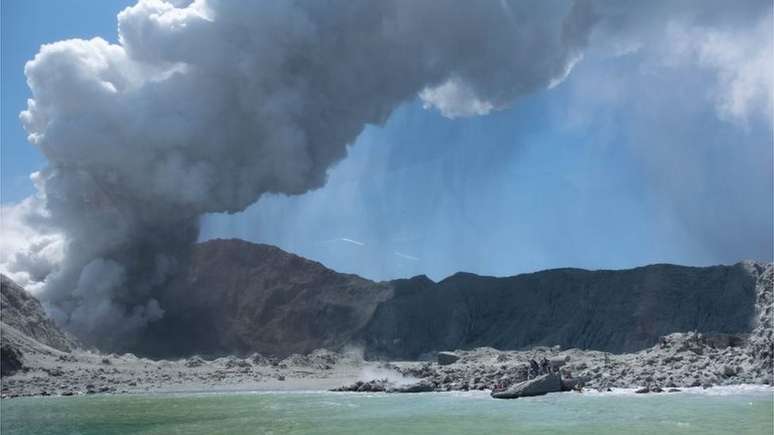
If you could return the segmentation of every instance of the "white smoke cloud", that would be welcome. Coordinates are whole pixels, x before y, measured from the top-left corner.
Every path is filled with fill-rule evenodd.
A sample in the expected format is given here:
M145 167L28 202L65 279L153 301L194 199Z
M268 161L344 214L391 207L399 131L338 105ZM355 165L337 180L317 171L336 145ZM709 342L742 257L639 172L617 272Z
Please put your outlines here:
M15 204L6 204L0 205L0 271L34 294L39 293L45 283L45 279L57 269L63 258L64 239L61 234L52 230L44 200L38 196L33 196Z
M720 104L731 82L719 77L720 68L733 74L744 71L739 64L701 61L697 47L716 35L740 47L727 47L740 61L774 55L763 47L771 42L771 1L615 1L594 3L598 20L582 59L557 89L541 93L519 108L487 121L425 124L435 115L415 113L416 104L406 105L384 132L374 128L360 139L350 158L331 172L331 183L322 191L295 198L264 198L244 214L212 216L205 225L206 237L240 237L278 245L337 269L381 280L424 274L439 279L461 270L484 274L507 275L520 271L571 265L590 268L629 267L655 262L704 265L736 262L743 258L770 259L772 251L772 167L771 124L762 105L749 105L745 121L723 115ZM369 249L325 249L306 243L336 234L353 234L369 242ZM581 191L569 201L549 193L555 180L568 180L568 192ZM579 242L556 245L550 236L530 232L536 225L551 228L546 234L565 234ZM631 236L611 236L619 225L628 228L642 220L642 230ZM421 234L423 240L393 244L394 234ZM531 110L535 102L534 123L520 124L518 114ZM419 256L420 262L400 261L393 250ZM535 193L547 199L538 208L524 202ZM582 160L573 153L588 159L589 165L605 170L576 170ZM751 102L765 102L767 92L760 87ZM551 173L565 161L574 163L575 169ZM492 225L500 216L520 216L498 225ZM545 161L546 150L562 150ZM528 218L546 213L552 219ZM329 207L330 200L348 207ZM679 34L693 38L679 41Z
M86 340L108 347L119 347L166 309L156 302L164 283L185 265L190 246L196 239L200 215L211 212L239 212L266 193L299 194L324 185L328 168L346 155L346 150L367 124L382 124L398 105L419 95L447 116L481 115L507 106L515 99L563 79L585 45L594 20L588 2L478 2L474 7L462 0L347 2L267 2L211 0L179 1L143 0L118 14L119 44L111 44L101 39L61 41L46 45L24 68L33 97L20 117L32 143L41 150L50 163L39 174L40 205L61 235L61 261L32 266L42 248L29 248L29 255L2 262L26 269L29 278L44 284L41 295L57 318Z
M436 87L432 88L426 88L420 92L419 97L423 100L425 109L437 108L444 116L450 118L465 117L479 115L485 115L491 112L495 108L491 102L479 99L474 90L464 83L457 79L451 79Z
M774 77L772 73L774 54L774 40L771 2L764 0L742 0L732 3L722 0L688 0L677 2L657 0L650 2L627 0L612 1L597 0L593 2L595 14L602 17L595 28L591 44L616 56L627 55L642 51L640 63L653 74L661 74L659 68L667 67L677 70L688 70L698 67L715 75L715 83L710 83L707 90L710 103L714 104L718 115L723 120L745 125L755 117L770 123L774 111Z
M702 26L687 27L676 24L670 27L669 32L670 39L674 41L671 63L679 65L688 62L692 62L704 68L714 71L717 76L716 86L712 89L710 97L714 100L718 114L724 120L745 124L753 117L760 116L770 121L774 112L774 35L772 35L772 19L768 16L760 20L756 25L730 30L709 28Z

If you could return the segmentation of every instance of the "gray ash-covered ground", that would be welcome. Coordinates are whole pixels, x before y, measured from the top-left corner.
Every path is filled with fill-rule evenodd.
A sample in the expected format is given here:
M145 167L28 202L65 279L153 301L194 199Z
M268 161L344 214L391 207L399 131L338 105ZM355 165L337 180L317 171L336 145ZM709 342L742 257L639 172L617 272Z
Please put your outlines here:
M22 356L23 368L13 375L2 377L2 397L9 398L23 396L67 395L105 393L128 393L182 391L273 390L298 389L327 389L357 377L363 363L358 354L336 353L320 350L307 355L293 355L281 360L269 358L256 354L243 358L229 356L210 360L196 356L178 360L153 360L137 357L131 354L109 355L77 350L67 353L49 348L42 349L31 358Z
M587 389L636 388L648 385L665 389L674 388L739 384L772 384L771 353L764 358L757 357L749 339L735 336L705 336L693 333L676 333L665 337L660 344L637 353L616 355L603 352L540 347L525 351L500 351L489 347L454 352L460 359L444 366L436 362L371 362L362 360L357 353L339 353L321 350L305 355L293 355L281 360L255 354L247 358L225 357L209 360L196 356L187 359L154 361L129 354L111 355L80 351L64 352L49 348L40 349L33 360L22 358L25 368L13 375L2 377L2 397L104 393L231 390L236 389L332 389L367 392L408 392L486 390L512 385L527 379L530 359L541 360L545 358L558 368L564 379L581 379Z
M612 388L635 388L650 385L666 388L742 384L772 384L771 355L757 359L748 343L740 337L730 336L705 336L693 333L676 333L665 337L660 344L637 353L617 355L603 352L540 347L525 351L502 351L486 348L455 352L461 359L449 365L441 365L434 363L393 363L393 367L401 373L430 383L435 391L490 390L499 385L507 386L526 380L528 376L530 359L541 361L544 357L558 367L563 379L581 379L587 388L601 389Z

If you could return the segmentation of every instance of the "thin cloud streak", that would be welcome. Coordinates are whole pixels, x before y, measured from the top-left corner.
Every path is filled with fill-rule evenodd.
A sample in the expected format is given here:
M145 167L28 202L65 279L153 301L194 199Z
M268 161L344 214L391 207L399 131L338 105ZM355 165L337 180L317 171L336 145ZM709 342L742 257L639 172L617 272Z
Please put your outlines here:
M412 260L413 261L420 261L420 258L419 258L396 251L394 253L395 255L404 259Z

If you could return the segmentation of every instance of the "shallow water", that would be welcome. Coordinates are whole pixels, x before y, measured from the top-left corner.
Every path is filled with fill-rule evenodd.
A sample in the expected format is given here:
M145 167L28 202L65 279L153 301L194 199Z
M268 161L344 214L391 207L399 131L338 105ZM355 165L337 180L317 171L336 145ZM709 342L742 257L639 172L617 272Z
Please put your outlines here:
M2 434L196 434L309 433L328 434L357 433L407 434L422 433L524 433L547 434L571 433L592 434L773 434L774 430L774 389L737 387L654 395L636 395L630 392L598 393L563 393L519 400L493 400L484 392L403 394L304 392L208 393L66 397L24 398L0 401Z

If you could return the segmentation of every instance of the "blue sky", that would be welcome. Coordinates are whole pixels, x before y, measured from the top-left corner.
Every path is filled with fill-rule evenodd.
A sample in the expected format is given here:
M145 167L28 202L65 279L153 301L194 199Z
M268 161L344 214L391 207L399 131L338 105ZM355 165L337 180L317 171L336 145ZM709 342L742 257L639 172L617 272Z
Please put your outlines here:
M460 270L493 275L506 275L554 267L621 268L660 262L700 265L731 263L747 258L772 260L772 172L771 121L767 116L752 115L741 121L722 116L712 91L728 80L721 66L682 63L662 65L652 59L663 57L662 47L650 49L646 47L614 56L592 49L561 84L517 100L510 108L481 117L449 119L415 101L402 105L383 126L369 126L349 149L349 156L330 170L327 186L301 196L267 195L242 213L206 216L200 238L235 237L271 244L319 261L337 270L382 280L425 273L436 280ZM18 116L29 94L22 68L43 43L74 37L116 39L116 13L131 2L109 1L4 1L2 5L2 203L17 202L35 192L28 175L46 164L44 157L26 141Z

